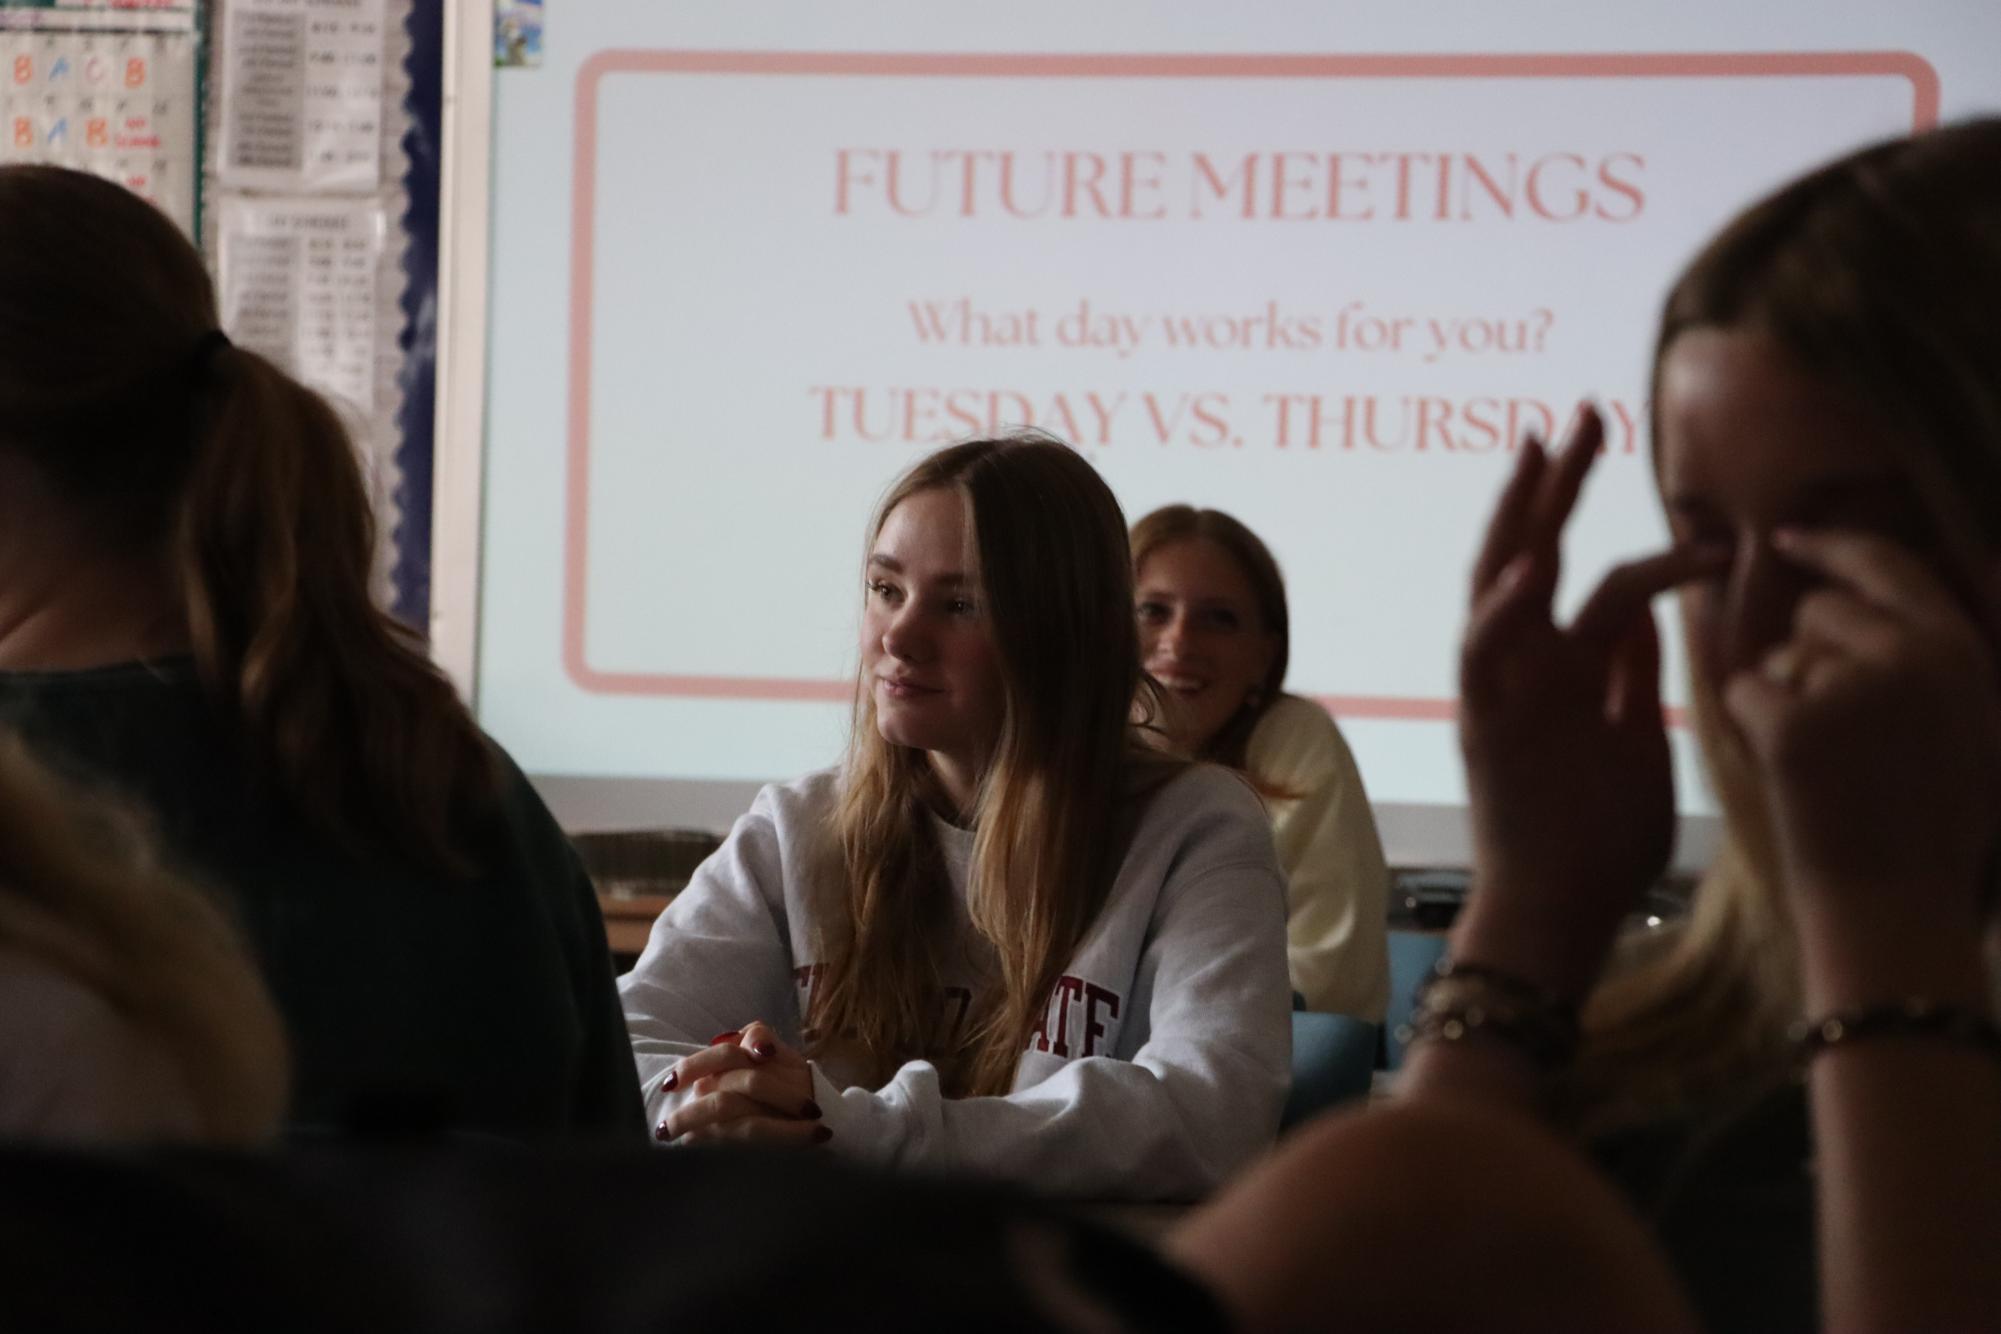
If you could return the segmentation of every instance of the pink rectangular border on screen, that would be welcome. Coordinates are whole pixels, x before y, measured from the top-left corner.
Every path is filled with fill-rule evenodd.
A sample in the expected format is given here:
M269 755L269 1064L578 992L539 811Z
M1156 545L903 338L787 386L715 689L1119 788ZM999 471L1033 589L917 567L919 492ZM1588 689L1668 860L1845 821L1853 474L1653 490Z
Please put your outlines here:
M852 681L598 671L585 660L589 503L591 353L599 90L605 77L620 73L968 77L1356 79L1447 78L1623 78L1888 76L1908 79L1913 91L1912 129L1926 129L1937 122L1940 98L1938 76L1927 60L1908 52L1423 55L1144 55L832 53L650 50L605 50L585 60L576 83L562 646L564 670L584 691L599 694L779 700L845 700L852 696ZM1340 717L1448 721L1456 714L1454 700L1387 696L1321 696L1319 701Z

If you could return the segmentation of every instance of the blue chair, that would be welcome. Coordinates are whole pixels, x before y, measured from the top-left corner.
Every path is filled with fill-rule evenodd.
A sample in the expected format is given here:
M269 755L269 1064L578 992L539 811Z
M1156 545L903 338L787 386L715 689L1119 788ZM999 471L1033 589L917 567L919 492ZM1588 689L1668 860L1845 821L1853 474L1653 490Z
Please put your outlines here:
M1443 932L1392 929L1388 933L1390 992L1385 1023L1385 1067L1394 1070L1401 1066L1405 1047L1395 1036L1398 1027L1407 1022L1412 1006L1412 994L1444 952L1446 937Z
M1378 1026L1370 1022L1334 1013L1295 1011L1292 1015L1292 1086L1281 1118L1281 1131L1339 1104L1365 1097L1370 1090L1378 1042Z

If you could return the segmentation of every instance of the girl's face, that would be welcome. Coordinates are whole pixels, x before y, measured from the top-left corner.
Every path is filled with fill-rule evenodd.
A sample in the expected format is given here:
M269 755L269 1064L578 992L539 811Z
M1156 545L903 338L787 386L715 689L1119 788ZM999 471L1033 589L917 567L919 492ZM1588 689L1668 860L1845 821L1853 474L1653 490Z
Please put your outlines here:
M1198 754L1243 707L1250 693L1261 686L1277 651L1275 637L1264 627L1251 581L1228 550L1210 539L1197 537L1171 542L1157 548L1144 559L1137 574L1137 611L1142 652L1147 672L1166 688L1178 706L1170 720L1177 743Z
M981 598L964 501L956 491L942 488L916 492L895 506L882 525L867 564L861 643L863 671L874 700L877 729L886 742L929 751L953 795L964 804L984 767L999 733L1005 699L999 660Z
M1857 402L1800 368L1783 348L1762 333L1697 328L1672 342L1660 372L1658 480L1675 540L1716 545L1733 553L1729 566L1713 580L1685 587L1683 597L1694 669L1719 692L1732 674L1756 666L1769 651L1790 638L1795 609L1815 580L1774 553L1769 537L1777 527L1837 527L1887 536L1937 564L1936 528L1901 463L1899 446Z

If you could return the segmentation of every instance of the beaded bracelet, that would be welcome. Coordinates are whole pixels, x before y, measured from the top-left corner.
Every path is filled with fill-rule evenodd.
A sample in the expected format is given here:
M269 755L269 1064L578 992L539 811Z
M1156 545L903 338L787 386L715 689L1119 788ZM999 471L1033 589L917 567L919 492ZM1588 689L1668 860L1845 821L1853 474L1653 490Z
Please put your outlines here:
M1546 1069L1559 1069L1569 1062L1578 1045L1578 1025L1575 1007L1558 1000L1536 986L1509 973L1482 965L1441 963L1419 988L1409 1020L1398 1028L1398 1038L1406 1044L1429 1040L1455 1042L1486 1036L1513 1045Z
M1505 970L1481 964L1454 960L1447 957L1438 960L1430 971L1430 980L1471 979L1507 996L1523 1005L1574 1015L1575 1006L1531 982Z
M1987 1016L1965 1008L1942 1004L1919 996L1879 1006L1831 1014L1815 1022L1796 1024L1790 1035L1797 1057L1802 1064L1830 1048L1883 1037L1920 1036L1938 1038L1970 1045L2001 1058L2001 1027Z

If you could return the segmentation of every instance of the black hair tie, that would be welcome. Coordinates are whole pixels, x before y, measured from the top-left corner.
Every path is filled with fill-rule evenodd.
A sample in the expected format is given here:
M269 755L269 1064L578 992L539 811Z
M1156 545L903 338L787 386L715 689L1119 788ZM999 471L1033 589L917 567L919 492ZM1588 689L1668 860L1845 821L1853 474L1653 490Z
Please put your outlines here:
M199 379L207 373L215 357L224 350L233 347L233 343L220 327L207 331L198 337L189 360L189 370L192 377Z

